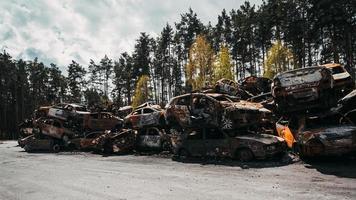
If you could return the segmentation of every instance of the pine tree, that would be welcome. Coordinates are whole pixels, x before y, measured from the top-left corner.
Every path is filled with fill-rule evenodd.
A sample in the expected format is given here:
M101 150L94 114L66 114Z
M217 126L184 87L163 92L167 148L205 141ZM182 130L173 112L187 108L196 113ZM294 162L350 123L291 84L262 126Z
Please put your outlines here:
M67 76L69 90L70 94L69 96L69 100L72 102L80 103L82 100L83 92L82 92L84 88L85 82L84 78L86 73L85 69L75 61L71 61L73 62L68 66L68 78Z

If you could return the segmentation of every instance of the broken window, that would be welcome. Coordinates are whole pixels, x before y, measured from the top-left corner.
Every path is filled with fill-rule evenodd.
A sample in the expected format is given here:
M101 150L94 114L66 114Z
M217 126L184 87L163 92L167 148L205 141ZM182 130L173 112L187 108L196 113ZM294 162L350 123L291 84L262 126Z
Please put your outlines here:
M155 111L153 110L148 108L144 108L146 109L143 109L143 114L148 113L153 113Z
M176 104L177 105L182 105L189 106L190 104L190 96L184 96L186 97L179 98Z

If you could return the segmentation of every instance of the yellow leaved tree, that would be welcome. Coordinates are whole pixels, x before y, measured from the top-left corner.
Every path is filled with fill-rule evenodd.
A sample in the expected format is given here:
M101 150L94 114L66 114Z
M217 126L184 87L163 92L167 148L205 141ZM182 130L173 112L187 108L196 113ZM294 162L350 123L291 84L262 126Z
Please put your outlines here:
M187 85L191 85L193 90L200 89L206 87L212 80L213 69L214 54L213 50L211 46L203 35L199 35L194 42L190 48L189 53L189 58L186 67Z
M267 58L264 65L264 77L272 79L277 73L285 71L289 69L292 64L293 66L293 54L290 49L283 45L281 41L277 41L277 42L273 44L271 48L269 49Z
M214 81L215 82L220 79L224 78L232 80L234 80L234 77L231 69L232 67L232 61L230 55L229 50L226 46L222 46L219 52L214 65L213 75Z
M144 75L140 77L136 85L135 92L133 99L132 106L134 108L148 101L149 97L149 86L148 88L149 80L150 80L149 76L145 75Z

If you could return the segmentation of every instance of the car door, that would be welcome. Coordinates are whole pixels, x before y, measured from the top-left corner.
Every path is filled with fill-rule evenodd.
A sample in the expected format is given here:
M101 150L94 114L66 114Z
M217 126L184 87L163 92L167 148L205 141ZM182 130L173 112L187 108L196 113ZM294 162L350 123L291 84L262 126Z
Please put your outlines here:
M161 139L160 130L156 128L147 128L149 129L144 129L144 131L140 131L140 133L138 139L138 145L143 148L160 148L161 146Z
M140 121L139 123L140 127L151 125L158 125L159 117L160 112L157 111L151 108L143 108L142 111L141 118L140 116Z
M205 143L206 155L211 156L215 156L224 157L229 156L231 152L230 151L229 141L228 139L222 131L217 128L205 128L205 135L204 133L205 139Z
M87 125L90 130L100 130L101 128L100 129L99 118L99 113L93 113L91 114L90 114L88 122L88 125Z
M184 96L178 99L177 100L176 104L174 105L173 112L174 117L181 126L187 126L191 124L191 118L190 120L191 112L191 95L186 95L188 96Z
M192 130L188 133L184 143L185 143L184 148L186 148L192 156L203 156L207 153L206 152L203 135L203 129L194 129L196 130Z
M99 120L100 125L103 130L107 130L112 128L113 126L111 122L111 115L108 113L100 113Z
M61 138L63 136L64 132L64 130L60 122L56 120L53 120L51 124L51 125L48 126L48 131L50 136L52 136L56 138Z

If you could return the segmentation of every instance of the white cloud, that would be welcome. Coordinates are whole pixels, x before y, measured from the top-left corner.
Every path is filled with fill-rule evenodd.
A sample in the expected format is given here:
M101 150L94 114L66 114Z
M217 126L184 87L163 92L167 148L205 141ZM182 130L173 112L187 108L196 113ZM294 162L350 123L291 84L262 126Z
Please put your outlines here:
M141 32L146 32L153 36L157 36L167 22L172 25L180 20L180 14L187 12L190 6L205 24L210 21L215 25L217 16L224 8L228 11L241 5L243 1L222 0L218 1L210 0L183 0L179 1L167 0L105 0L101 1L93 0L59 0L55 1L37 0L22 0L18 1L12 0L1 0L0 5L0 48L5 48L13 56L18 59L32 59L36 56L46 64L53 62L57 64L63 69L73 60L85 65L92 59L98 61L106 54L112 58L117 59L120 53L125 51L132 52L135 41Z

